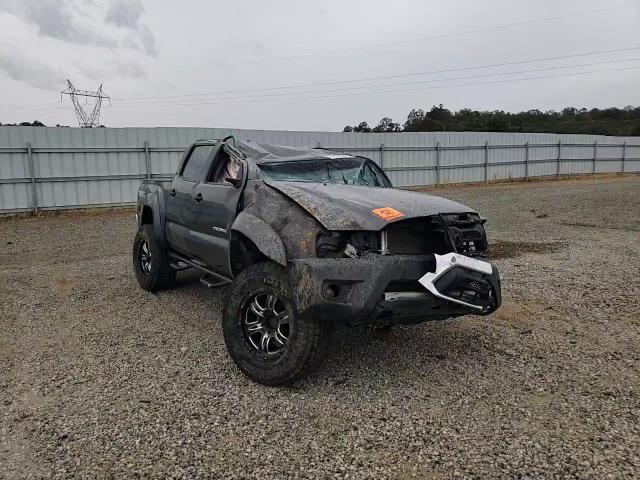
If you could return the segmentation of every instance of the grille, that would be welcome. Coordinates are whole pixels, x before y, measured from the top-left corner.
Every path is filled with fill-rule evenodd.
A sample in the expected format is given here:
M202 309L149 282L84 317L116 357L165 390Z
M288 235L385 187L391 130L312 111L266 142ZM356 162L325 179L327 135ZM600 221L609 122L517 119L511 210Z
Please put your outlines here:
M463 240L468 241L477 240L481 240L482 238L482 234L477 231L474 230L470 231L462 231L462 236Z
M392 254L429 254L433 253L442 254L454 251L471 256L480 256L487 250L487 244L483 226L480 222L470 218L465 214L449 214L446 221L450 222L456 218L456 223L443 224L439 217L431 217L411 219L393 223L386 228L387 233L388 247Z
M487 248L487 243L482 231L475 229L463 229L452 227L456 229L456 236L454 237L456 242L456 247L459 253L472 256L483 254Z

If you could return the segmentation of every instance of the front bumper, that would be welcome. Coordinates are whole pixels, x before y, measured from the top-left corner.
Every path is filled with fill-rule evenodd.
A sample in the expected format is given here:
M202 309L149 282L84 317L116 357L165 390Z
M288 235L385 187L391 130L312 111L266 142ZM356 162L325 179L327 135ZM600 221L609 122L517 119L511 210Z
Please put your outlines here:
M372 254L357 258L311 258L289 261L289 272L297 312L318 319L325 319L354 325L363 324L386 325L401 323L417 323L429 320L439 320L469 314L486 315L496 310L501 304L501 289L498 271L492 264L456 254L440 255L378 255ZM480 292L475 297L469 293L470 285Z

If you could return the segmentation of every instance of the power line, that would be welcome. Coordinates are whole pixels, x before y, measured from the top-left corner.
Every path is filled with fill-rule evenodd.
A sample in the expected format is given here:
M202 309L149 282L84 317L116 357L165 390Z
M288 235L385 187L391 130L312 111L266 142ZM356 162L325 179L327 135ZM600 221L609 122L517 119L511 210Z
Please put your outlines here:
M288 85L252 89L238 90L227 90L207 92L191 93L178 95L135 97L121 97L120 100L148 100L191 97L198 97L212 95L242 93L247 93L307 87L351 83L416 76L489 68L493 68L507 66L556 60L579 57L622 52L640 49L640 46L630 47L606 50L592 51L566 55L546 57L525 60L461 67L428 71L389 75L330 81Z
M163 75L167 73L191 71L212 70L268 63L284 61L321 56L333 55L351 52L417 42L428 40L480 33L494 30L539 23L578 16L604 12L614 10L637 7L640 5L638 2L619 6L580 11L556 16L527 20L506 24L495 25L471 30L433 35L411 39L380 43L319 52L279 57L220 65L174 70L169 70L150 74L153 75Z
M158 106L162 107L167 106L197 106L223 104L254 103L330 98L404 92L459 87L475 86L516 82L529 80L577 76L591 74L640 69L640 65L637 66L569 73L511 79L442 85L436 85L425 87L409 88L375 91L357 92L329 95L305 96L295 97L291 95L304 95L312 92L297 92L291 93L282 98L238 97L234 98L208 99L195 103L191 102L187 103L180 102L164 103L137 103L114 105L114 107L124 108ZM509 74L532 73L536 71L543 71L543 69L520 72L509 72ZM456 79L467 79L473 77L459 77ZM41 111L46 112L53 110L49 108ZM626 61L634 61L639 59L630 59ZM476 76L479 78L484 76Z
M433 70L429 71L368 77L301 84L283 85L282 86L240 90L223 90L207 92L191 93L178 95L156 96L126 97L119 97L123 101L134 100L179 99L190 100L185 97L201 97L209 95L218 95L242 93L264 92L276 90L283 90L297 88L304 88L316 86L344 84L389 79L428 75L453 72L518 65L565 59L579 57L617 53L635 50L639 50L640 46L634 46L614 49L583 52L571 54L530 59L453 68ZM43 107L51 105L53 110L56 102L45 102L47 103L19 106L6 106L11 109L31 110L31 107ZM34 111L43 111L39 108Z
M228 97L197 99L186 99L160 100L152 102L145 101L137 102L125 102L117 104L120 106L127 106L142 105L150 103L161 104L180 104L184 102L198 102L210 100L222 100L247 99L266 97L284 97L298 95L321 93L327 93L386 87L391 87L449 81L462 80L500 76L522 74L582 67L625 62L638 61L640 58L631 58L606 61L584 63L554 67L548 67L508 72L489 73L477 75L463 76L407 82L357 86L343 88L318 90L302 92L291 92L271 93L254 95L235 97Z
M355 92L343 94L314 96L281 98L275 99L255 99L233 100L224 100L208 102L163 104L154 103L144 104L114 105L114 107L126 108L129 107L162 107L169 106L173 107L186 106L199 106L223 104L254 103L262 103L284 101L293 101L344 97L368 95L376 95L390 93L404 93L412 91L420 91L462 87L470 87L495 84L499 84L544 79L580 76L601 73L635 70L640 68L640 65L637 66L569 73L565 74L559 74L527 77L515 79L511 79L466 83L399 89L394 89L371 92ZM49 112L50 109L45 109L44 112Z
M122 100L135 100L170 99L172 98L189 100L184 97L198 97L210 95L258 92L327 85L354 83L358 82L426 75L442 73L508 66L580 57L622 52L636 50L640 49L640 46L584 52L557 56L543 57L531 59L479 65L410 73L331 81L289 85L283 86L241 90L228 90L164 96L121 97ZM21 107L20 105L13 108L21 109L49 105L51 101L44 104L39 104ZM491 75L497 75L519 73L523 72L505 72ZM575 65L554 68L568 68L575 67ZM604 63L608 62L595 62L593 64ZM593 65L590 63L578 66ZM616 60L617 61L626 61L626 59ZM450 79L439 79L441 80L451 80ZM352 87L355 88L365 88L363 87ZM468 77L460 77L459 79Z
M162 104L156 103L142 104L114 105L114 108L141 107L157 106L161 107L170 106L200 106L222 104L257 103L317 99L346 97L350 96L373 95L389 93L399 93L447 88L488 85L493 84L499 84L524 81L541 79L580 76L591 74L633 70L640 68L640 65L636 66L611 69L597 70L540 76L527 77L516 79L511 79L468 83L444 85L438 85L426 87L420 87L404 89L398 89L384 90L372 92L355 92L343 94L300 97L295 97L272 99L220 100L218 101L193 103L182 103Z

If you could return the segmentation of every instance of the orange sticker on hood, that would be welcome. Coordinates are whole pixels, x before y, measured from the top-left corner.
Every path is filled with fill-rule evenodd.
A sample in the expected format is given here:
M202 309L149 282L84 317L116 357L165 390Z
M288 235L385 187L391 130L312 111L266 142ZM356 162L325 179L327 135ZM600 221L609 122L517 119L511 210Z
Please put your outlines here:
M383 207L381 208L373 209L372 212L387 221L390 221L405 215L404 213L397 210L391 207Z

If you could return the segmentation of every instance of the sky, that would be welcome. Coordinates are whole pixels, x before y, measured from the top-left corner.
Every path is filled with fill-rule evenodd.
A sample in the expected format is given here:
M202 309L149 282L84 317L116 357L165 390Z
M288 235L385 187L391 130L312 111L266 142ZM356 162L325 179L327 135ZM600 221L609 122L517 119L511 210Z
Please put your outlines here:
M640 105L640 0L460 0L450 1L416 0L306 0L237 0L233 2L146 0L0 0L0 123L40 120L48 125L78 125L70 97L60 95L69 78L78 89L96 90L100 84L112 100L104 103L100 122L108 126L185 126L262 129L338 131L365 120L372 126L385 116L403 124L410 109L442 104L453 111L463 108L512 111Z

